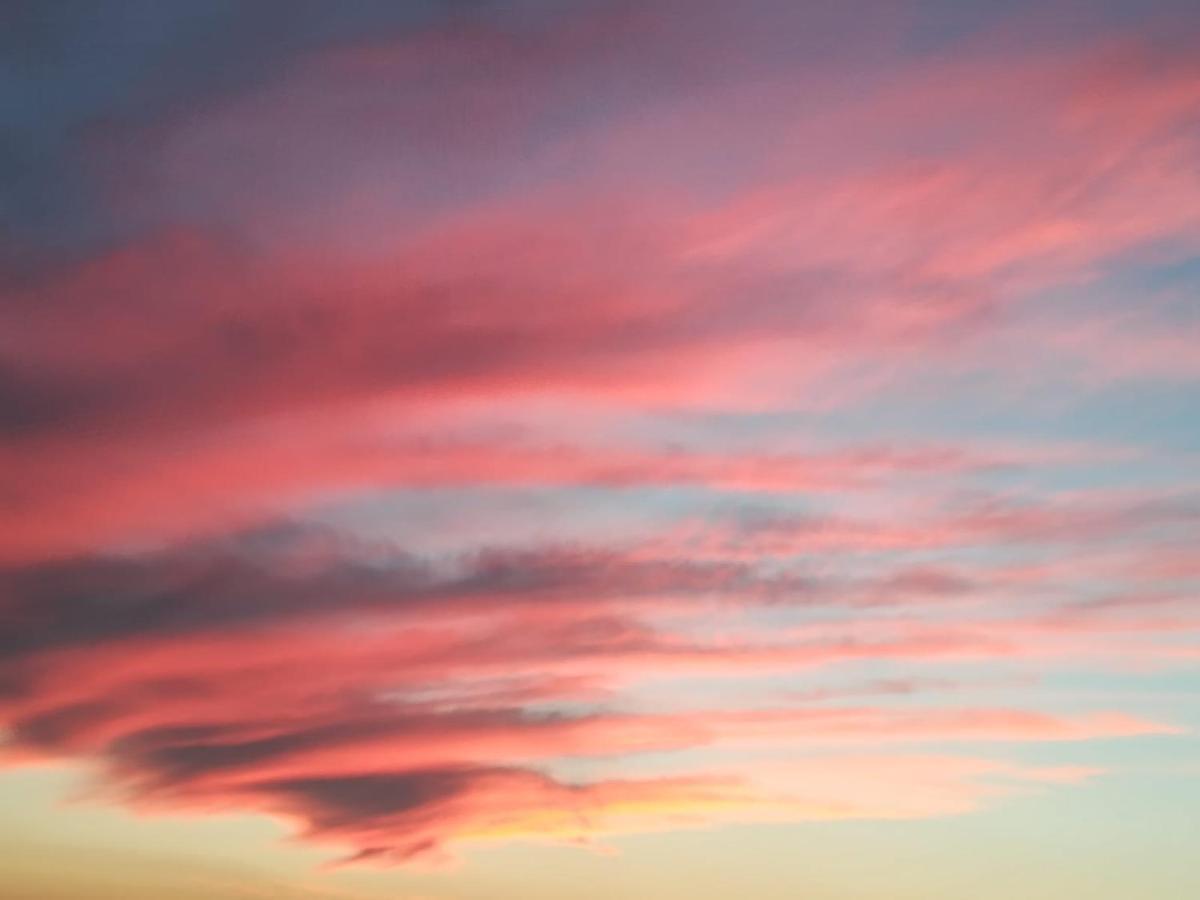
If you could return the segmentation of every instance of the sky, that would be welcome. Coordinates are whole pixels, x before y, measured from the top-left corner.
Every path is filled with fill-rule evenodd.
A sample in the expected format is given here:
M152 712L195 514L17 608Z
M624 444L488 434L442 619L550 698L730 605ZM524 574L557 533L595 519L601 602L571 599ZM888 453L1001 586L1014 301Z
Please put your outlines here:
M389 0L8 0L0 13L0 893L14 900L642 900L1194 899L1200 890L1200 56L1200 8L1186 1L789 3L784 0Z

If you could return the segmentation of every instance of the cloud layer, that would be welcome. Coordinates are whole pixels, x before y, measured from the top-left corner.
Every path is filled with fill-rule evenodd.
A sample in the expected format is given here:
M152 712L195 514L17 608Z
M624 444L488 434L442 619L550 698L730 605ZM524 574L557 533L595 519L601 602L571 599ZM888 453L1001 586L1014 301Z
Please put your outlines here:
M1124 692L1062 694L1056 676L1120 680L1132 670L1184 670L1200 660L1192 548L1200 521L1193 449L1162 416L1143 428L1129 409L1157 410L1198 379L1187 267L1200 233L1200 72L1176 19L1130 31L1098 19L1061 31L1033 12L951 33L926 24L919 5L880 4L875 19L784 2L478 5L455 11L304 14L252 56L230 35L258 33L239 13L214 13L212 52L230 57L222 79L143 58L142 27L185 43L192 24L135 16L110 26L131 57L90 94L23 63L19 75L54 96L19 152L73 173L46 215L2 218L20 253L0 258L0 702L6 763L69 759L92 767L97 798L153 811L270 814L354 864L438 862L480 841L600 842L610 835L756 822L944 816L1103 775L1097 743L1178 737L1188 725ZM1040 764L1037 749L1053 741L1077 747L1078 764ZM32 10L21 27L58 34Z

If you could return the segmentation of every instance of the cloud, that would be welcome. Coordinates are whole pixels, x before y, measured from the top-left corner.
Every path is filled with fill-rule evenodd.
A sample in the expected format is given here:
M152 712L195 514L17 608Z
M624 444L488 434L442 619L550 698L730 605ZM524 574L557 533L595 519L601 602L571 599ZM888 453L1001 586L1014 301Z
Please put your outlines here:
M1074 459L1105 458L1105 449L955 445L865 446L773 452L713 452L702 448L577 445L491 438L389 436L354 430L358 420L334 417L287 428L247 429L212 440L137 444L109 438L42 448L36 455L18 446L0 454L9 463L0 482L13 501L0 511L1 556L20 562L93 550L97 533L105 534L113 547L153 539L176 539L237 528L341 494L404 488L471 487L588 487L628 491L680 486L730 493L823 493L869 489L898 479L944 477L1067 464Z
M992 795L989 772L1036 783L1054 778L1040 771L962 758L914 784L905 755L886 748L1095 740L1177 733L1172 725L1120 711L1067 715L1013 707L756 704L634 711L624 708L647 680L675 677L735 680L861 660L935 661L1047 652L1047 639L1066 637L1048 651L1067 658L1078 627L1088 647L1108 612L1080 610L1081 620L990 622L835 622L747 637L692 634L698 616L711 621L711 598L731 593L738 603L769 603L786 579L739 566L651 563L583 550L482 553L448 565L340 541L334 533L285 529L134 558L50 563L7 570L4 618L13 625L0 668L9 759L81 758L99 763L101 797L159 810L249 809L296 820L307 839L348 848L354 862L391 863L438 858L449 846L481 840L590 840L610 834L741 821L937 815L970 810ZM789 769L677 772L695 764L680 757L671 775L565 783L550 774L563 761L673 757L720 748L779 755L841 748L838 758ZM843 776L846 755L866 754L856 777L878 780L879 791L863 797ZM1128 642L1129 630L1119 619L1114 633Z
M823 368L826 348L873 353L970 320L1006 297L1014 266L1053 282L1143 242L1189 233L1198 207L1185 140L1178 134L1197 80L1193 68L1176 59L1154 60L1135 47L1099 47L1021 60L964 55L923 60L906 70L873 73L855 98L840 97L814 57L819 88L774 146L798 152L791 165L761 151L734 156L735 186L711 196L686 183L647 197L642 184L663 182L662 151L711 145L711 125L734 118L756 135L804 96L805 81L753 44L738 44L738 31L689 42L690 29L660 18L585 15L536 39L500 28L450 29L305 61L243 96L228 97L156 132L128 132L125 154L162 170L146 196L176 213L160 235L35 288L48 319L66 307L75 325L103 324L122 365L106 360L82 382L61 371L25 390L53 392L63 416L167 415L181 391L224 407L326 402L333 397L475 384L511 391L535 379L546 389L642 392L644 378L611 379L638 363L670 374L676 400L700 371L695 359L745 367L745 346L780 340ZM647 50L673 48L690 77L706 70L708 54L733 53L724 83L673 81ZM269 241L208 234L191 223L214 218L255 225ZM615 71L629 61L658 92L647 105ZM921 155L907 145L937 127L950 131L947 150ZM878 148L884 159L827 156L849 142ZM424 70L429 90L397 93L388 85ZM8 323L35 339L42 323L26 310ZM818 122L825 132L810 160L799 154ZM142 366L160 367L158 380L137 377ZM149 319L132 315L133 296ZM605 264L619 253L623 271Z
M590 846L607 835L704 827L732 823L870 818L899 819L961 813L983 799L1024 784L1081 781L1097 772L1076 768L1042 769L1005 765L974 758L902 757L825 757L766 767L773 790L764 790L763 779L739 772L643 779L617 779L580 783L563 782L527 769L464 766L344 777L313 777L264 781L244 788L237 800L294 819L307 839L350 848L346 862L390 865L416 862L445 863L451 846L519 839ZM191 799L198 809L206 803L204 797Z
M132 60L35 137L61 157L71 134L97 180L89 214L61 223L61 242L0 270L0 706L7 762L71 758L96 769L98 797L144 810L254 811L290 820L302 839L340 848L356 864L438 860L460 845L511 840L590 843L611 835L732 823L957 815L1022 789L1083 781L1099 770L1005 762L1015 743L1079 742L1166 737L1182 729L1122 698L1116 709L1036 691L1029 670L1101 672L1193 662L1189 548L1199 513L1183 467L1160 472L1141 435L1102 446L1088 410L1044 430L969 383L966 374L1062 386L1064 360L1141 391L1194 379L1185 316L1155 299L1126 314L1089 296L1117 270L1173 262L1195 251L1200 202L1194 117L1200 74L1183 38L929 36L899 7L829 11L795 3L671 3L637 5L478 4L366 24L351 12L301 13L259 59L249 60L229 35L275 33L253 15L219 14L212 26L228 70L185 56L171 77L134 47ZM969 665L1026 688L1012 697L931 697ZM567 510L525 539L537 511L484 508L504 490ZM812 673L828 668L868 685L870 701L813 687ZM912 438L900 438L877 410L912 403ZM446 504L474 526L465 537L426 511ZM920 409L941 399L952 407L934 427ZM95 52L79 48L81 71L99 71ZM1061 291L1089 294L1066 309L1055 304ZM162 12L170 36L190 27ZM55 195L52 210L89 204Z
M1191 531L1200 512L1190 491L1134 491L1128 492L1082 491L1073 495L1024 497L975 492L934 502L914 503L900 515L856 518L837 514L753 514L734 520L680 523L674 534L661 536L649 546L661 546L665 552L679 552L683 548L696 559L750 559L818 553L851 553L857 551L906 551L976 547L1004 547L1099 546ZM934 567L903 573L883 588L923 588L934 594L968 587L963 578Z

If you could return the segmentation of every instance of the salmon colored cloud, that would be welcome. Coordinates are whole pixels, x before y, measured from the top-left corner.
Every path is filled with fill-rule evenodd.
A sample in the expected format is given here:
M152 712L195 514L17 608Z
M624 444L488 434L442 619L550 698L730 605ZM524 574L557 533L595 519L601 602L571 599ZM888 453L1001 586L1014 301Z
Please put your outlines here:
M87 169L78 212L29 260L0 252L0 724L4 764L72 760L95 772L95 799L158 812L250 812L285 819L299 836L366 865L435 861L462 847L519 841L593 844L613 835L746 823L962 815L1025 789L1056 789L1097 776L1102 741L1142 750L1177 742L1195 723L1128 679L1132 668L1182 670L1196 662L1194 449L1179 395L1197 379L1189 261L1200 249L1200 67L1180 35L922 33L895 3L845 10L772 0L745 4L666 1L556 9L473 4L363 40L312 40L188 89L170 85L74 116L47 90L54 154ZM1067 742L1074 764L1044 765L1045 745Z
M437 856L446 846L483 840L592 840L611 834L726 822L939 815L972 809L991 795L989 764L978 770L968 756L941 763L942 776L893 778L890 756L855 777L883 779L868 796L839 778L845 759L808 769L752 768L752 774L684 775L567 785L546 773L566 760L604 760L619 766L639 757L729 750L767 754L879 753L883 746L1079 742L1176 734L1176 726L1123 712L1060 714L1013 707L765 704L633 712L622 708L646 681L665 677L741 679L863 660L936 661L1053 652L1071 658L1071 640L1096 641L1091 620L978 623L862 621L772 633L770 639L710 639L653 628L627 610L655 611L660 594L694 596L753 586L746 570L654 565L582 552L479 556L456 572L408 557L355 556L350 547L285 532L148 558L36 565L7 575L5 616L21 630L0 646L9 760L72 758L98 762L104 795L145 808L191 810L242 808L298 819L302 833L316 842L348 846L355 862L400 862ZM1040 770L996 764L996 774L1034 783L1056 778Z
M820 757L758 766L755 770L568 783L524 769L462 766L346 777L285 778L253 784L232 795L183 795L172 800L197 812L232 802L292 820L303 839L350 850L343 863L382 865L448 862L452 848L488 843L526 841L595 846L609 836L759 822L922 818L967 812L985 800L1041 784L1078 782L1099 773L1093 769L1073 767L1035 768L964 757L870 756L862 757ZM152 800L142 808L155 810Z

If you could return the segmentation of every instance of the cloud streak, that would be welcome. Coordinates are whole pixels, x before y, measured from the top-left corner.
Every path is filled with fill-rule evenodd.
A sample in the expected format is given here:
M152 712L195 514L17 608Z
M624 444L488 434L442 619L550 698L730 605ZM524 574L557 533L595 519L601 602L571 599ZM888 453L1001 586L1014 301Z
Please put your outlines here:
M465 847L517 841L594 845L614 835L758 822L945 816L1099 777L1097 744L1169 743L1195 724L1115 690L1097 698L1077 684L1195 666L1195 445L1173 411L1197 379L1189 305L1200 224L1200 76L1184 21L1113 29L1103 14L1062 32L1040 17L934 28L913 4L872 4L872 15L766 0L738 5L665 1L646 4L432 4L423 12L307 11L254 45L255 16L214 11L201 67L185 52L194 27L168 13L99 16L97 48L20 20L86 71L112 70L88 89L18 59L21 84L45 83L43 112L13 158L43 183L56 165L64 176L44 215L0 227L19 250L0 255L0 720L5 764L70 760L93 768L97 799L158 812L248 811L274 817L353 864L439 863ZM1067 741L1080 764L1042 765L1044 745ZM146 48L152 31L177 51L170 72ZM111 43L129 58L106 69L96 55Z

